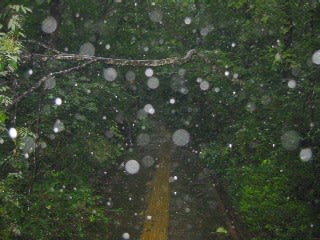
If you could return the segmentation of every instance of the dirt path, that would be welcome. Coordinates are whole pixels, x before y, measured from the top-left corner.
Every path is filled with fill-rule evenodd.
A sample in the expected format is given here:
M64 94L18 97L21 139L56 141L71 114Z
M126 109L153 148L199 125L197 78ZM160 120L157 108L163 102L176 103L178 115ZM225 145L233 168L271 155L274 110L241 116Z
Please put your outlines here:
M167 138L163 136L152 135L150 144L146 146L136 148L125 158L130 158L130 155L134 156L136 160L140 161L142 168L138 174L134 175L128 175L123 171L109 179L114 181L114 177L118 178L117 184L110 184L107 196L112 195L113 204L112 209L121 209L121 212L112 215L113 221L110 225L110 234L109 239L164 240L236 240L240 239L238 235L216 190L211 171L203 166L198 157L187 148L175 147L173 143ZM155 163L152 167L144 168L141 159L147 155L154 157Z
M149 191L150 191L148 198L148 206L145 212L145 219L144 228L141 236L141 240L152 240L156 239L161 240L168 240L169 212L169 183L170 157L170 145L167 143L161 146L160 162L156 171L152 186Z

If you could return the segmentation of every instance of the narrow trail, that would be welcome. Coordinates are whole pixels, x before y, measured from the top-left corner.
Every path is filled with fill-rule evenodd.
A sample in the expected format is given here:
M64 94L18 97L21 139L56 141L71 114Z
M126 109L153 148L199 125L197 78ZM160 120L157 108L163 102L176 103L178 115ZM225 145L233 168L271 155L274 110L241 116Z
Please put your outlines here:
M112 199L114 203L114 208L121 208L122 212L120 214L113 216L114 220L110 227L110 239L129 239L120 237L124 233L130 233L130 239L141 240L239 240L241 239L228 213L228 209L224 205L216 188L216 184L213 177L214 172L203 165L196 154L187 148L174 146L169 137L163 135L156 134L150 135L151 141L148 145L138 147L132 150L130 155L135 156L137 160L141 163L141 159L147 155L155 157L155 164L151 167L143 167L137 175L117 174L118 184L111 186L113 190L109 189L108 197L112 192Z
M159 166L156 171L151 190L150 195L147 199L148 199L148 206L145 212L146 219L145 220L143 232L141 236L141 240L168 240L169 212L169 183L170 157L170 145L167 143L161 146L161 152Z

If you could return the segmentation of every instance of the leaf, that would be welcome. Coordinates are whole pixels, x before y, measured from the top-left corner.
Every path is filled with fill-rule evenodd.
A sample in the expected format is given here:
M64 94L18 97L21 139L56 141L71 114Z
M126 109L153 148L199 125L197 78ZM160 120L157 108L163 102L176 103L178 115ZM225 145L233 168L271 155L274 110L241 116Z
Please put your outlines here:
M216 229L216 233L221 233L228 234L228 231L223 227L219 227Z
M0 123L3 123L6 119L7 118L5 114L6 113L4 113L0 111Z

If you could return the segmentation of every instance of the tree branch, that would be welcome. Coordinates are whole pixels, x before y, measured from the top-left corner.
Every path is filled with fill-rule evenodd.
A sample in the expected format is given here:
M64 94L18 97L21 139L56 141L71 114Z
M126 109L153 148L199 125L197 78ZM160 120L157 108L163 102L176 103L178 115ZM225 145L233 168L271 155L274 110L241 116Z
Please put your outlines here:
M31 87L13 100L11 105L9 107L13 106L14 105L19 102L28 95L33 92L37 89L47 80L51 78L54 78L55 76L64 74L80 69L85 67L97 61L95 60L90 60L90 61L77 66L66 69L51 73L43 77L36 83Z
M208 64L212 65L212 70L216 72L223 72L220 68L215 65L213 61L203 54L199 53L194 49L189 50L182 58L175 57L153 60L134 60L128 59L108 58L104 57L94 56L75 54L70 54L64 53L50 47L45 44L32 40L25 40L24 42L35 44L49 50L54 53L56 53L52 55L48 54L39 54L35 53L31 54L25 54L20 57L26 60L35 59L39 59L43 61L47 61L49 59L59 60L82 61L87 61L80 65L59 71L51 73L43 77L36 83L31 87L20 95L15 98L12 103L9 107L14 105L19 102L28 95L33 92L41 86L47 79L52 78L58 75L64 74L86 67L86 66L95 62L100 62L111 65L124 66L156 67L160 66L169 65L178 65L186 63L192 60L192 56L196 56L203 61Z
M192 49L187 52L185 56L181 58L175 57L168 58L156 60L135 60L125 59L109 58L94 56L75 54L59 53L54 55L42 54L28 54L22 55L22 59L23 58L28 60L32 58L33 59L37 58L46 61L49 59L60 60L83 61L91 61L102 62L106 64L121 66L145 66L154 67L166 65L182 64L187 62L191 60L193 55L196 55L197 53L195 49ZM42 46L48 49L53 50L48 47Z

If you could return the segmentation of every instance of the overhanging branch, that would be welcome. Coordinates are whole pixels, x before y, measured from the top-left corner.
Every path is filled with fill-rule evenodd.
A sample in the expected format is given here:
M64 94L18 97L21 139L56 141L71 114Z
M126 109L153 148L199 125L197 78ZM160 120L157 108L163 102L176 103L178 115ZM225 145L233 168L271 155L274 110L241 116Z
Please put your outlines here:
M155 60L134 60L128 59L110 58L94 56L75 54L60 53L52 55L48 54L28 54L22 55L22 58L26 60L35 59L39 59L43 61L46 61L50 59L57 60L83 61L92 61L99 62L111 65L124 66L135 66L156 67L166 65L173 65L182 64L187 62L191 60L193 55L196 55L197 53L195 49L192 49L187 52L185 56L181 58L175 57L168 58ZM57 53L56 50L53 52ZM52 50L54 49L49 49Z
M32 40L25 40L25 42L37 45L42 47L55 54L41 54L35 53L29 54L24 54L20 57L26 61L30 60L35 59L46 61L50 59L57 60L62 60L75 61L86 62L77 66L51 73L43 77L37 82L27 90L20 95L15 98L14 99L11 106L15 105L28 95L33 92L37 89L47 80L56 76L68 73L85 67L90 64L97 62L118 66L124 66L157 67L167 65L178 65L186 63L192 60L193 56L195 56L199 58L207 64L212 65L213 69L217 72L221 72L220 68L215 65L213 61L206 56L198 52L194 49L189 50L183 57L174 57L161 59L151 60L138 60L115 58L108 58L104 57L64 53L50 47L45 44Z

